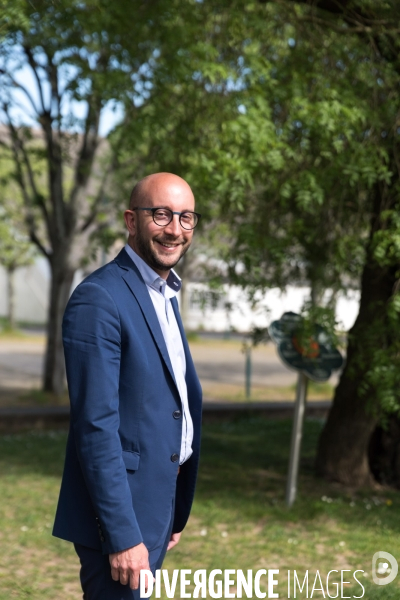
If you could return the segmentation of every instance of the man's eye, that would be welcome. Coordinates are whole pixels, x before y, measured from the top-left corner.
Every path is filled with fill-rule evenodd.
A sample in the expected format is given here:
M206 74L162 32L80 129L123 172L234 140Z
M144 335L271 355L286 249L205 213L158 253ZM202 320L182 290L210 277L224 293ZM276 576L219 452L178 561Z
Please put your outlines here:
M162 219L168 219L170 216L168 211L164 210L157 210L155 213L156 217Z
M181 220L185 221L183 222L191 223L193 220L193 214L191 213L182 213L181 216Z

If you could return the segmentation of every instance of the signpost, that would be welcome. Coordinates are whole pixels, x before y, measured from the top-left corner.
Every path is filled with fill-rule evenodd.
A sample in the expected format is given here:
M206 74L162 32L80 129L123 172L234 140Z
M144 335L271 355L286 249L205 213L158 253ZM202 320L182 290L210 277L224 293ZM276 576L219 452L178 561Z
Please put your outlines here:
M286 503L290 508L295 500L297 492L297 487L298 475L303 427L306 399L308 380L307 376L303 373L299 372L296 390L296 397L294 417L292 431L290 454L289 463L289 468L286 491Z
M250 400L251 396L251 370L252 372L251 363L251 345L246 345L244 349L245 357L245 394L246 400Z
M326 381L331 376L332 371L340 369L343 363L343 359L339 351L333 346L330 336L323 327L316 325L311 335L307 336L302 332L303 318L298 314L291 312L285 312L280 319L272 322L269 328L270 337L276 344L278 353L284 364L298 372L295 409L292 432L289 466L286 493L286 503L290 508L295 500L296 496L301 444L305 409L308 379L319 382Z

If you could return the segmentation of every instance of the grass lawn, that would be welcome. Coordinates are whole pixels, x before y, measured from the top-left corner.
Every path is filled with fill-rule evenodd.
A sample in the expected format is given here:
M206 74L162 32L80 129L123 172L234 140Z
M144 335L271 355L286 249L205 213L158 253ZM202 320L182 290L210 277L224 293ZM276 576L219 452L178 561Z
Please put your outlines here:
M229 383L211 382L202 382L203 394L205 400L210 400L224 402L251 402L282 401L294 401L296 396L296 384L288 385L252 385L251 390L251 396L250 400L246 397L243 385L237 385ZM307 401L318 400L328 400L333 398L334 392L334 387L330 382L318 383L311 381L308 382L307 395ZM68 403L67 397L64 403Z
M289 421L254 418L205 426L199 483L193 512L180 545L169 554L163 566L171 573L173 569L243 569L279 569L277 590L280 598L287 598L287 570L291 569L293 598L293 569L302 583L307 568L309 572L309 595L297 592L296 598L311 598L311 589L318 569L325 591L314 591L313 598L329 597L326 592L326 575L331 569L348 570L343 578L353 584L344 586L344 597L362 596L362 588L352 579L352 572L358 568L366 571L357 575L365 590L363 597L369 600L400 598L399 577L388 586L378 586L372 583L371 562L373 554L380 550L388 551L400 560L400 496L398 492L380 489L355 492L315 479L312 472L313 459L321 423L315 420L306 422L298 500L291 510L286 509L284 502L285 481L291 425ZM50 534L61 475L66 434L48 432L0 436L0 599L71 600L81 598L78 582L78 562L70 544L53 538ZM340 581L340 574L332 573L331 582ZM335 598L335 587L331 584L330 595ZM178 588L174 598L181 598Z

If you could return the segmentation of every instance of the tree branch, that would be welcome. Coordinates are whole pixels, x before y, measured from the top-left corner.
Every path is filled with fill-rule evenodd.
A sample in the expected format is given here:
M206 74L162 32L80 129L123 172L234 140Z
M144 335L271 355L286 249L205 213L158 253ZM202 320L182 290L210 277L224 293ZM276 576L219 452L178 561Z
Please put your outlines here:
M35 217L32 208L32 200L28 192L22 166L24 159L21 160L20 153L22 153L22 148L23 144L18 135L17 131L10 118L7 105L3 105L2 107L8 119L8 127L10 136L12 153L14 158L14 162L16 169L16 179L21 190L26 210L25 220L28 228L30 239L39 249L46 258L50 259L50 255L41 241L37 233L37 227Z
M300 4L306 4L309 6L322 9L335 14L343 14L346 8L351 2L351 0L296 0L295 1ZM275 0L258 0L264 4L269 3Z
M292 7L296 4L300 4L308 6L311 10L308 14L296 15L296 19L301 22L310 22L314 24L329 28L339 34L345 34L354 33L367 39L375 45L375 52L382 58L389 61L398 59L398 52L395 44L393 43L396 35L400 34L400 29L396 23L390 28L386 27L392 22L387 20L377 18L375 14L367 14L363 11L361 6L353 8L353 2L350 0L258 0L262 3L269 3L273 1L282 6ZM343 27L334 22L337 19L323 19L323 12L340 17L349 27ZM383 33L386 45L382 43L382 35Z
M57 115L58 125L58 131L61 135L61 98L58 87L58 68L54 65L52 61L48 60L48 77L51 88L51 92L52 102L54 101L56 104Z
M101 107L99 99L93 94L88 99L88 114L86 120L84 133L78 159L75 170L75 180L73 188L71 191L69 203L71 207L75 206L80 189L84 188L88 181L90 175L93 162L98 143L98 131L100 119Z
M30 185L34 196L35 200L39 206L42 211L45 221L48 232L50 231L50 223L49 214L45 203L42 194L40 194L37 188L31 163L27 152L26 151L24 143L19 139L20 144L20 148L26 168Z
M40 99L42 111L44 113L48 112L47 111L45 104L43 90L42 83L37 70L38 66L34 58L33 54L31 50L28 46L23 46L29 64L34 74L37 83Z
M107 181L109 176L113 169L113 163L111 163L104 173L99 189L93 204L92 209L87 217L84 221L80 228L80 232L82 233L86 231L94 221L99 211L101 201L104 196L104 192Z
M0 74L4 75L9 78L10 81L13 87L19 89L25 94L29 101L36 114L38 114L38 110L32 96L26 87L19 83L15 80L10 73L3 69L0 69Z
M383 27L387 28L394 22L386 19L380 19L365 13L361 7L354 7L352 0L258 0L265 4L273 1L281 5L294 4L302 4L314 9L330 13L337 16L341 16L344 21L350 26L352 32L357 33L370 33L375 29L379 27ZM327 22L322 17L317 17L315 10L308 16L308 20L316 19L315 21L329 26L336 31L349 33L345 28L340 29L334 28L331 21ZM399 30L397 24L388 29L391 35L397 34ZM302 15L303 20L307 20L306 16Z
M27 220L30 240L35 244L43 255L50 261L51 259L51 254L45 247L39 238L36 232L36 229L34 224L31 226L29 222L29 217Z
M66 234L66 219L64 199L62 164L63 160L60 138L53 129L53 119L51 113L51 104L48 110L45 108L42 94L42 102L44 109L39 119L45 138L47 157L49 181L49 196L52 207L52 216L49 231L49 237L53 245L59 240L64 239ZM36 69L36 64L29 48L26 48L27 56L31 56L31 60L30 64L35 73L39 86L41 86L41 81ZM52 56L46 53L45 48L46 57L48 66L46 70L48 83L51 85L51 72Z

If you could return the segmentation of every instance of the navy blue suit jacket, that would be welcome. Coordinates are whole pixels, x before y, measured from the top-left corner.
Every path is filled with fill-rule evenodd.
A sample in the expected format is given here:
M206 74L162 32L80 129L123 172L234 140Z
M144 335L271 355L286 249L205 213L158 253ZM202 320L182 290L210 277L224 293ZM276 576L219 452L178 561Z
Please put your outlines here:
M161 328L145 283L126 251L122 250L115 260L93 273L76 288L69 301L63 321L63 337L68 384L71 404L71 421L63 476L53 534L64 539L109 553L128 548L143 541L150 553L150 561L163 544L172 518L174 532L180 532L187 522L194 494L199 455L201 419L201 389L183 330L175 298L172 303L181 333L186 357L186 377L189 405L194 427L193 454L181 467L179 477L176 459L180 452L182 420L177 411L182 412L181 402Z

